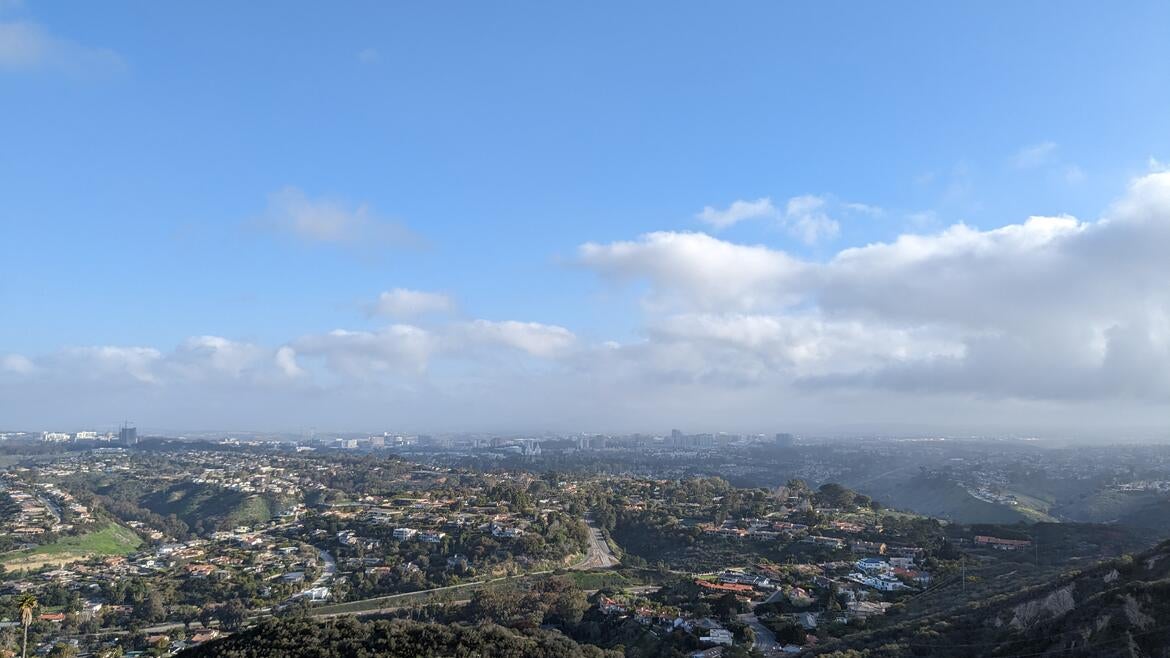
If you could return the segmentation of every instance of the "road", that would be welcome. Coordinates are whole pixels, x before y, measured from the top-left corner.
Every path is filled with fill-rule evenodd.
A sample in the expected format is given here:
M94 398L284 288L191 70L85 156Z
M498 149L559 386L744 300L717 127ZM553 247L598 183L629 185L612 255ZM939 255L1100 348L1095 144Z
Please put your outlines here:
M318 553L320 559L324 565L321 574L312 584L309 588L314 588L326 584L333 578L336 573L336 562L329 552L314 546Z
M778 643L773 632L761 623L754 613L746 613L738 616L739 621L750 626L755 634L755 641L753 648L767 656L780 651L781 647Z
M582 560L570 567L575 570L606 569L616 567L620 562L606 541L602 531L597 527L592 519L587 517L586 522L590 530L589 544L586 555Z
M336 616L340 614L371 614L388 611L402 607L396 603L405 598L447 591L452 591L519 578L552 574L554 570L543 570L476 581L400 594L346 602L346 604L357 604L375 601L388 604L375 609L358 613L335 613L315 614L312 616ZM585 556L580 561L567 568L574 570L610 569L620 565L619 560L592 519L587 517L586 522L590 531L589 545Z
M345 606L375 601L381 604L377 608L353 612L329 613L309 612L312 617L332 617L348 615L362 616L383 613L403 608L402 601L408 598L448 591L454 592L463 589L520 578L553 574L555 570L542 570L475 581L399 594L345 602ZM585 557L568 568L574 570L609 569L618 566L620 562L606 541L601 531L590 518L586 518L590 533L590 541ZM317 549L324 566L322 575L314 582L313 586L321 585L333 578L336 572L336 562L328 552L321 549ZM163 632L184 626L179 623L165 623L142 629L146 632ZM251 611L262 615L267 614L271 611L267 608ZM644 591L656 590L658 586L647 586Z

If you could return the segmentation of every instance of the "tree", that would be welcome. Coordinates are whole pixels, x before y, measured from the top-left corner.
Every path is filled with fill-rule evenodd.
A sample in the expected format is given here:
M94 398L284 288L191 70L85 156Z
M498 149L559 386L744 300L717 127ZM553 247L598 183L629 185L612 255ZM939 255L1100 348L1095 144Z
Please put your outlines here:
M739 602L735 595L731 593L726 593L719 597L715 602L713 607L716 614L721 618L725 620L729 620L737 614L739 610Z
M78 649L70 644L62 643L58 643L53 648L48 655L51 658L75 658L78 654Z
M819 504L831 507L846 509L853 507L856 493L836 483L826 483L819 488L815 497Z
M173 607L171 613L184 625L185 630L189 633L191 629L191 625L200 618L200 608L193 605L181 605Z
M222 627L232 631L239 630L247 619L247 609L239 599L232 599L216 609L216 615Z
M35 611L38 606L37 600L35 596L30 594L24 594L18 600L18 605L20 612L23 629L22 652L22 658L27 658L27 648L28 630L33 620Z
M199 620L205 628L209 628L211 623L216 617L216 610L218 606L213 605L208 602L201 607L199 614Z
M144 599L135 606L135 615L139 618L151 622L157 622L166 618L166 612L162 597L158 592L151 590Z

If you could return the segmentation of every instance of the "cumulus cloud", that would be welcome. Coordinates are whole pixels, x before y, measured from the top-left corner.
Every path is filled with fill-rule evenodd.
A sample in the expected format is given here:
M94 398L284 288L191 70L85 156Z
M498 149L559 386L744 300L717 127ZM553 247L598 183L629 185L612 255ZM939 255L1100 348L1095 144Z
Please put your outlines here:
M672 344L680 363L694 363L698 372L708 372L710 362L723 372L740 364L746 379L785 372L795 384L823 387L863 387L920 392L936 389L1003 398L1061 399L1133 396L1164 400L1170 391L1170 292L1165 285L1170 275L1170 174L1153 174L1136 181L1127 194L1101 220L1085 222L1068 216L1035 218L985 231L960 224L932 234L906 234L890 242L845 249L826 262L801 261L764 246L745 247L706 236L682 233L650 234L634 242L583 245L582 262L608 278L649 282L649 308L662 315L650 340ZM713 353L721 355L713 361L693 357Z
M807 244L815 244L823 239L835 237L840 233L839 223L828 215L825 198L811 195L806 195L789 199L784 217L785 223L790 233Z
M32 372L35 367L32 361L28 358L19 354L6 354L0 358L0 369L11 373L26 374Z
M721 210L711 206L706 206L696 215L697 219L717 229L727 228L745 220L776 217L778 213L770 198L765 197L752 201L736 200L729 207Z
M653 290L648 301L655 307L678 306L712 309L732 308L746 310L789 302L788 291L808 269L808 265L782 252L760 245L742 245L724 241L702 233L676 232L653 232L634 240L606 244L586 243L578 249L579 262L615 281L647 279Z
M381 293L378 298L370 307L370 313L377 315L396 317L410 317L435 313L449 312L454 309L454 302L448 295L441 293L421 291L401 288L396 288Z
M121 57L113 51L102 48L93 48L53 35L41 25L28 21L0 21L0 71L16 72L55 71L70 73L109 73L121 70L125 65Z
M343 329L293 338L275 348L214 336L195 336L164 352L151 347L74 347L39 356L0 357L0 404L34 407L43 398L89 413L136 407L183 412L194 397L236 417L297 418L349 427L410 419L418 429L522 427L643 429L684 424L757 428L828 426L837 420L934 423L935 427L1110 425L1120 418L1164 430L1170 385L1170 172L1155 172L1136 180L1098 219L1040 215L986 230L962 224L844 249L823 260L802 259L769 246L740 244L693 232L655 232L626 241L581 244L576 261L612 285L634 285L645 297L631 337L594 343L561 326L541 322L443 319L427 326L399 323L375 330Z
M289 346L282 346L276 350L273 359L276 366L283 375L291 379L300 378L305 376L306 372L298 363L295 349Z
M838 213L871 216L882 215L882 209L871 205L854 202L842 202L826 196L814 195L802 195L789 198L780 209L775 206L769 196L752 201L738 200L723 210L708 205L694 217L718 231L748 220L765 219L771 222L805 244L813 244L837 237L840 232L840 223L831 215Z
M457 343L465 341L466 345L498 345L516 349L533 356L548 358L564 354L574 345L576 338L572 332L563 327L532 322L508 321L490 321L481 319L459 325L453 334Z
M439 338L427 330L413 325L396 324L377 331L354 331L339 329L324 334L305 336L293 342L292 346L298 354L308 357L323 357L330 370L343 376L367 379L380 374L399 374L420 373L425 370L432 356L441 347Z
M421 244L421 238L403 223L376 216L367 204L354 206L331 199L311 199L300 189L289 186L270 196L266 214L259 222L260 226L281 234L289 235L308 243L332 244L366 249L389 247L415 247Z
M127 375L136 380L147 383L155 383L157 379L153 367L162 357L161 352L155 348L143 347L102 346L71 348L65 350L63 356L74 361L78 367L78 373L90 377L118 376Z

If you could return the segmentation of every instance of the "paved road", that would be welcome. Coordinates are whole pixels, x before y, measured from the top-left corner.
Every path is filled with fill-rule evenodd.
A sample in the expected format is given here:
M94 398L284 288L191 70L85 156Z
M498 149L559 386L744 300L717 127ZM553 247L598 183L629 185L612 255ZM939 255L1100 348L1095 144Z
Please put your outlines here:
M337 568L336 562L329 552L319 548L315 547L323 564L322 574L312 583L311 588L321 586L329 582L335 576Z
M586 555L581 561L571 567L576 570L599 569L606 569L616 567L620 562L606 541L600 529L596 526L591 518L586 518L590 533L589 544Z
M766 656L779 652L781 647L778 643L773 632L761 623L754 613L746 613L738 616L739 621L746 624L751 627L755 634L755 641L753 648L761 652Z

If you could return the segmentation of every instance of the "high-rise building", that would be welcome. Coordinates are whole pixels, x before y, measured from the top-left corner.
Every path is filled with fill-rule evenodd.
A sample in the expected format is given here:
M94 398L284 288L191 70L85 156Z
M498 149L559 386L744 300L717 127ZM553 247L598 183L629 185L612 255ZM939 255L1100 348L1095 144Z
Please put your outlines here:
M777 433L775 436L775 445L782 447L791 447L795 441L795 437L790 433Z
M129 446L133 446L137 444L138 440L136 427L131 427L127 424L124 424L121 428L119 434L119 438L122 445Z

